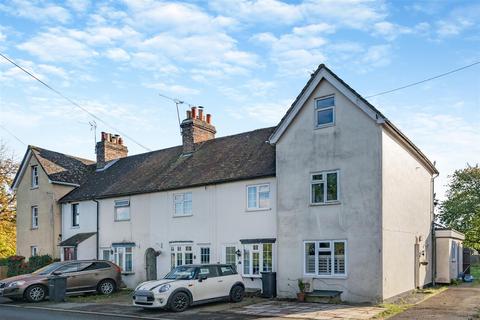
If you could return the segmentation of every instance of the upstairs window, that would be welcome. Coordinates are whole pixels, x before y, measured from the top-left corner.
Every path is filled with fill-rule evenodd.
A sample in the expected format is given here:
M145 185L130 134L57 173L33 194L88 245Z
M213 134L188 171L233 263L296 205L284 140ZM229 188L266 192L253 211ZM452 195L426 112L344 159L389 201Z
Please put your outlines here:
M188 216L192 215L192 195L191 191L186 193L176 194L174 196L174 216Z
M77 203L73 204L72 204L71 208L72 214L72 227L79 227L79 204Z
M325 171L311 174L311 204L322 204L339 201L338 182L338 171Z
M128 200L115 200L115 221L126 221L130 220L130 201Z
M327 97L315 100L315 122L316 128L319 128L333 125L335 121L335 101L334 96L329 96L331 97Z
M35 165L31 167L31 184L32 188L34 188L38 187L39 183L38 171L38 167L39 166Z
M247 210L255 210L270 209L270 184L262 184L260 185L255 185L247 186Z
M37 206L33 206L31 207L32 225L32 229L37 229L39 225L38 208Z

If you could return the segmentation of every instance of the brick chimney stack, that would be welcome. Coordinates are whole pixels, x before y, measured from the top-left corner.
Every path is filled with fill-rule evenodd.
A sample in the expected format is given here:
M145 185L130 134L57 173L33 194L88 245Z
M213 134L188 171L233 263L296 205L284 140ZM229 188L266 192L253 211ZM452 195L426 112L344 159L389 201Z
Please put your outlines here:
M182 131L183 149L183 154L189 154L195 151L195 144L209 140L215 138L216 131L215 127L211 123L211 114L207 114L205 118L203 107L199 106L200 107L193 107L186 112L186 119L182 121L181 126Z
M97 165L97 169L102 169L110 161L122 158L128 156L128 148L123 144L123 140L118 134L114 134L103 132L101 132L101 141L97 142L96 147Z

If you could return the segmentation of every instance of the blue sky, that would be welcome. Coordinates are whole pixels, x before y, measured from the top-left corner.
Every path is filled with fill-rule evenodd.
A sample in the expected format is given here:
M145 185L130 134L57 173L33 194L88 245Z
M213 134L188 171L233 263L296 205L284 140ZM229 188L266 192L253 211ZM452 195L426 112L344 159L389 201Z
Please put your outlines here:
M204 106L213 117L219 136L276 125L319 63L324 63L360 93L367 96L441 73L480 60L480 1L412 1L290 1L265 0L191 1L182 2L129 0L123 1L92 1L72 0L63 2L10 0L0 2L0 51L13 59L71 98L152 150L179 144L181 140L174 103L160 97L159 93ZM388 118L405 132L437 165L441 173L437 183L439 195L443 195L446 178L454 169L478 162L480 151L480 65L453 75L394 93L370 99ZM26 143L88 158L94 159L94 138L88 123L92 118L36 83L4 61L0 61L0 123ZM21 158L26 147L0 128L0 137ZM146 151L126 138L131 155ZM114 131L97 121L99 131Z

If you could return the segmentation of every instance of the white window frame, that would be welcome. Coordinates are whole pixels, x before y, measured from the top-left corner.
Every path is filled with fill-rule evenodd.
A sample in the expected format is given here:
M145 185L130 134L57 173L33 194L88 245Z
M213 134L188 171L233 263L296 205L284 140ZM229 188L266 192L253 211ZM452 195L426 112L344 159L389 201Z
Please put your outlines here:
M110 258L106 260L108 261L110 261L114 262L112 251L114 249L110 248L101 248L100 250L100 254L101 260L105 260L104 257L104 253L107 252L108 252L108 256Z
M31 223L32 229L38 229L39 227L39 221L38 210L38 206L32 206L31 209Z
M131 217L130 204L130 200L128 199L122 199L120 200L115 200L114 203L114 220L115 222L124 221L130 221ZM118 216L117 212L117 208L124 208L127 207L128 209L128 218L119 219Z
M175 217L179 217L192 216L193 214L193 196L192 192L187 192L183 193L177 193L173 194L173 216ZM186 202L190 202L190 211L186 211L185 208L185 203L188 203ZM177 204L182 204L182 212L177 212ZM191 200L185 200L186 195L189 195L190 199Z
M34 256L38 256L38 246L31 246L31 254L32 258Z
M307 240L303 241L303 245L302 249L303 255L303 272L304 276L308 277L323 278L347 278L348 274L348 240ZM331 274L320 274L319 271L318 252L321 251L327 251L331 252ZM334 247L335 243L343 243L345 252L344 256L344 273L335 273L335 260ZM309 243L315 243L315 273L306 273L306 257L305 246ZM330 249L319 249L319 243L323 243L321 242L330 243Z
M37 188L39 185L38 166L38 165L35 165L31 166L31 187L33 188Z
M133 253L133 247L131 246L114 246L113 249L114 253L113 254L113 262L119 266L122 270L123 275L124 274L133 273L134 266ZM131 265L131 270L127 270L126 268L126 264L127 258L126 260L127 255L130 255L132 264ZM123 253L122 257L122 261L120 261L119 257L119 253ZM127 252L127 249L130 249L130 252Z
M199 263L202 264L210 264L211 262L211 247L209 246L201 246L199 249ZM204 256L208 256L208 262L202 262L203 255ZM208 250L208 254L206 254L202 253L202 250Z
M226 264L230 264L236 267L237 269L238 259L237 252L238 248L237 245L233 244L224 244L222 248L222 263ZM234 250L234 254L233 252L234 258L234 263L232 264L227 261L227 248L233 248Z
M267 243L262 243L243 244L243 248L241 260L242 260L242 269L241 271L243 276L248 277L261 277L261 273L264 272L264 259L263 254L264 250L263 245L271 245L272 251L272 266L270 271L275 271L275 243ZM259 273L254 275L253 271L253 253L259 253ZM249 260L248 273L245 272L245 258L246 250L248 250ZM255 250L255 246L259 246L256 248Z
M315 129L318 129L327 127L334 126L336 122L336 99L334 95L330 95L326 96L320 97L314 100L314 110L315 114L314 117L315 125ZM318 115L319 111L322 111L329 110L331 109L332 111L332 122L319 125L318 122ZM333 98L334 102L333 106L323 107L321 108L317 107L317 102L321 100L330 99L328 98Z
M340 170L336 170L330 170L314 172L310 173L310 190L309 188L310 196L310 205L321 205L335 203L340 203ZM327 175L332 173L336 173L337 193L337 199L333 200L327 200ZM314 202L313 185L323 183L323 196L324 202ZM314 180L314 176L322 174L322 180Z
M271 208L271 192L270 183L263 183L261 184L257 184L247 185L246 188L246 205L247 211L255 211L270 210ZM268 187L268 191L269 195L268 200L268 206L266 207L260 207L260 187ZM250 188L256 188L256 206L254 207L249 207L249 192Z
M170 263L171 265L171 269L181 265L185 265L187 261L187 254L191 256L191 261L193 265L194 261L193 246L192 244L172 244L170 250L171 251L170 255L171 259ZM177 263L181 260L181 264Z
M71 227L74 228L79 228L80 226L80 216L79 203L72 203L71 206ZM78 208L77 209L77 213L76 214L77 218L75 219L74 216L74 207ZM77 224L73 223L75 222L76 219L77 222Z

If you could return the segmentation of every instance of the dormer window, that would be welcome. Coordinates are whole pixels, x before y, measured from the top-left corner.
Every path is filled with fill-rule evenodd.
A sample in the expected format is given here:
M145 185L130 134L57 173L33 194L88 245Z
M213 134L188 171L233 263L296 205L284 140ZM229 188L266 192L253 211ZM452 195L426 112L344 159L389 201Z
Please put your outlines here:
M38 165L35 165L31 167L31 184L32 188L34 188L38 187L39 183L38 170Z
M334 125L335 121L335 99L333 95L328 97L320 98L315 100L315 127L320 128Z

